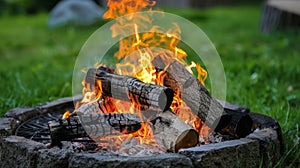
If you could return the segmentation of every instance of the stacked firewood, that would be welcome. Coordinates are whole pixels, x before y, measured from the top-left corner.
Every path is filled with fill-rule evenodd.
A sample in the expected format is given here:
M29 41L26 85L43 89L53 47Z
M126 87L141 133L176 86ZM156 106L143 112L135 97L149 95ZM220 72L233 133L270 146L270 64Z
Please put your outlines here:
M163 140L167 149L176 152L181 148L191 147L197 145L199 141L199 136L197 131L183 121L175 114L171 111L170 106L173 100L174 93L179 91L182 99L195 115L196 115L210 128L214 131L231 135L237 138L244 137L251 132L252 120L248 114L249 110L245 108L236 109L232 108L224 108L219 101L213 98L202 84L181 64L175 60L173 60L167 64L163 61L161 56L157 56L152 63L158 71L165 71L166 75L163 82L165 86L144 83L136 78L116 74L110 69L106 67L92 68L88 70L85 80L92 89L100 81L102 85L102 97L110 97L140 105L138 110L142 110L143 118L134 114L124 113L107 113L106 108L107 105L105 99L102 99L83 105L76 110L76 114L64 120L49 122L49 126L52 142L56 142L82 137L89 137L95 139L111 135L129 134L138 131L145 121L152 126L154 136ZM230 104L225 105L230 107Z

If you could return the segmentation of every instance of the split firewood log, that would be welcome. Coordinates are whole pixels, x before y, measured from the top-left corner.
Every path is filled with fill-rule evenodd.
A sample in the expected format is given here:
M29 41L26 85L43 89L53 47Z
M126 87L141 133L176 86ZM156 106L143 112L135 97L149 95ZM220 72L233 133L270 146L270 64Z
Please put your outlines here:
M50 121L48 125L50 132L52 144L58 144L62 141L70 141L77 138L89 137L95 140L95 139L107 136L116 135L127 134L135 132L141 128L141 121L137 115L125 113L117 113L101 114L97 114L93 113L93 114L86 115L72 116L66 119Z
M168 56L158 55L153 59L152 63L158 71L165 71L166 73L164 80L164 85L170 88L175 92L179 91L182 99L201 120L204 121L207 126L214 129L216 131L220 132L221 130L238 137L243 137L251 132L252 122L251 118L245 113L242 114L238 113L225 111L222 106L217 100L212 97L208 91L182 64L175 60L168 58Z
M167 87L151 84L147 84L135 78L128 76L123 76L115 74L108 70L104 67L100 67L98 68L90 68L87 73L85 81L93 85L97 84L97 80L101 81L103 96L108 96L117 99L133 102L142 110L154 109L157 108L165 112L170 106L173 100L173 94L174 96L173 90Z
M195 130L190 126L183 121L171 111L169 111L169 110L159 114L156 119L152 120L154 131L154 135L156 139L161 140L163 141L164 145L169 151L176 152L180 149L182 148L186 148L193 147L197 145L199 141L199 135L196 130Z

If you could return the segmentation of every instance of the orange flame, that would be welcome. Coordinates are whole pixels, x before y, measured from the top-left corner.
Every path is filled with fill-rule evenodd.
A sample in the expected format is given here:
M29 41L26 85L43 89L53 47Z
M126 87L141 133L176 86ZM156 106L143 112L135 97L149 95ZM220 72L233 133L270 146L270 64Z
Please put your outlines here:
M174 28L165 31L158 26L151 26L151 19L147 15L142 13L135 17L125 17L121 19L119 17L124 15L142 11L145 10L151 11L153 6L156 4L155 0L108 0L108 9L102 18L107 19L113 19L118 18L117 22L111 26L112 36L113 38L124 35L129 31L134 35L120 39L119 44L119 50L114 55L119 59L124 58L123 63L118 63L116 66L116 70L118 74L123 75L132 76L146 83L151 83L159 85L164 85L164 79L166 75L165 71L158 72L151 63L154 57L160 53L166 52L163 50L158 50L154 51L148 48L163 48L167 51L174 52L177 61L184 62L182 58L186 57L187 53L182 49L177 46L181 40L180 32L181 33L179 25L173 22ZM208 127L205 127L203 123L182 100L180 96L180 90L176 90L171 107L172 111L180 117L184 121L189 124L202 135L207 136L208 134ZM143 122L141 129L134 133L121 135L116 137L105 137L102 139L114 139L117 147L119 148L122 141L132 137L139 138L139 144L155 144L155 140L150 126L145 122ZM114 98L105 97L105 101L104 103L107 109L107 112L127 112L137 114L143 120L142 114L139 110L139 104L135 102L131 103L112 99ZM95 88L91 89L92 88L89 83L83 81L83 99L77 104L76 109L82 105L97 101L102 97L102 86L101 82L96 80ZM198 80L204 85L204 82L207 77L207 72L198 64L192 62L186 69L193 73L192 69L194 68L197 73ZM153 31L143 33L139 33L139 27L144 27L147 26ZM69 112L63 116L68 117Z
M67 111L63 114L62 118L65 119L69 118L71 116L71 112L69 111Z
M114 19L121 16L126 15L124 14L129 14L141 11L146 8L154 6L156 3L156 1L154 0L108 0L107 4L108 8L108 9L104 15L103 18L106 19Z

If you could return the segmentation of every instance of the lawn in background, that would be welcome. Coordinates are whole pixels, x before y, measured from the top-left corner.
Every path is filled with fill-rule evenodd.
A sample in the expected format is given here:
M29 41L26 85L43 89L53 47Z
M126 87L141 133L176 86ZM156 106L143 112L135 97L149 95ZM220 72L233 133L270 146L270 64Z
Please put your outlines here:
M300 95L300 46L300 32L296 30L279 31L271 34L261 34L258 29L261 15L260 6L254 7L238 6L234 7L222 7L205 10L166 10L170 12L183 16L198 25L208 36L215 45L221 57L225 70L227 81L227 101L250 107L252 111L268 115L278 120L283 130L284 140L286 149L285 156L276 165L281 168L282 163L293 166L298 166L300 155L299 144L300 130L299 125L300 115L299 111ZM22 106L33 106L45 102L72 95L72 79L73 67L78 53L81 47L87 39L102 23L89 27L66 27L55 29L48 29L46 25L48 17L45 13L33 16L6 16L0 18L0 91L0 116L3 116L6 111L12 108Z

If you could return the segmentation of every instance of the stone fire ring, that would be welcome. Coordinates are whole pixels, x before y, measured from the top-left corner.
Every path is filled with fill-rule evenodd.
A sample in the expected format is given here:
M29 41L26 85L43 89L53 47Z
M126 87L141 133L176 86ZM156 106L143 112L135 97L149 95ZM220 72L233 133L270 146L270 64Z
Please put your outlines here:
M110 155L105 155L98 153L84 153L86 152L77 153L69 149L60 149L56 147L47 150L44 144L19 136L14 135L18 126L27 120L40 115L68 109L73 109L73 99L80 99L80 97L69 97L39 105L35 107L17 108L11 110L6 113L4 118L0 118L0 164L3 167L70 167L75 168L88 167L178 167L258 167L261 163L265 166L275 164L281 157L283 150L283 146L281 129L278 123L270 117L251 112L250 115L254 122L253 129L257 129L245 138L231 140L213 144L203 145L186 149L182 149L177 153L173 153L157 154L152 156L138 157L130 157Z

